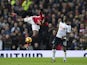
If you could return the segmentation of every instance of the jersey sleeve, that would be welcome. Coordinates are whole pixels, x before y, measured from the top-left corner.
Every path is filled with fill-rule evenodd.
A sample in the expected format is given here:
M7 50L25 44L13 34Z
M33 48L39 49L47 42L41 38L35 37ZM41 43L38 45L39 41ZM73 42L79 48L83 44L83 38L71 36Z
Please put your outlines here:
M25 17L27 18L24 18L24 22L28 22L29 21L29 17Z

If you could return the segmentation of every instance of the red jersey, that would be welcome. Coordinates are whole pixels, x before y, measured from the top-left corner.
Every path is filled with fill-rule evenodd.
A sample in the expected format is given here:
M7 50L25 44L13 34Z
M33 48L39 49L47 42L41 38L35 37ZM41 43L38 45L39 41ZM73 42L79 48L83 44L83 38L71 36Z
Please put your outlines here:
M42 23L42 20L45 18L41 15L43 14L41 14L38 16L33 17L34 22L37 24L38 24L38 21Z

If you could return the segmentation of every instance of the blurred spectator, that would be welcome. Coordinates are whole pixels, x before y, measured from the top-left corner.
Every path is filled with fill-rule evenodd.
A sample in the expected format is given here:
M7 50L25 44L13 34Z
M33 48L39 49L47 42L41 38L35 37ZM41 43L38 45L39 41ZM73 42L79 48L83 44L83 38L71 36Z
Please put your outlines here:
M52 30L52 35L51 33L50 37L48 45L50 46L47 46L51 51L52 47L52 42L54 39L56 35L56 30L54 30L56 29Z
M85 37L87 37L87 25L85 28Z
M11 28L11 32L15 32L13 31L18 30L19 32L20 28L18 27L18 23L15 22L13 27Z
M84 37L82 38L81 36L79 43L79 49L82 50L86 50L87 49L87 45L86 41Z
M80 36L84 36L85 32L85 26L82 22L80 25L79 34Z
M75 38L72 42L72 50L78 50L78 44L79 44L77 40Z
M34 43L34 50L40 50L39 43L35 42L37 43Z
M12 48L13 50L17 50L17 48L19 44L20 40L19 41L20 36L19 38L20 31L16 29L15 31L14 29L14 33L13 31L11 35L12 43ZM22 39L21 41L23 41Z
M7 25L4 27L4 31L5 30L3 34L5 34L6 36L6 34L10 35L11 33L9 24L5 24Z
M33 50L33 48L31 44L32 43L28 44L24 44L24 49L27 50Z
M6 38L3 38L3 44L4 42L3 46L4 44L4 50L11 50L12 40L10 37L11 36L7 34L3 36Z
M28 37L29 35L28 29L26 27L23 32L24 37Z

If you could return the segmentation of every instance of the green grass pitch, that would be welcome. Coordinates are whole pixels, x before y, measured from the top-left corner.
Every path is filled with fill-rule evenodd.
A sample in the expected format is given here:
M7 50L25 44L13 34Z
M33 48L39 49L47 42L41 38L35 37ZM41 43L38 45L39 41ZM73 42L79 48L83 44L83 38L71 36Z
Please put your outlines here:
M52 63L51 60L51 58L0 58L0 65L87 65L87 58L67 58L67 62L63 62L63 58L56 58L56 62Z

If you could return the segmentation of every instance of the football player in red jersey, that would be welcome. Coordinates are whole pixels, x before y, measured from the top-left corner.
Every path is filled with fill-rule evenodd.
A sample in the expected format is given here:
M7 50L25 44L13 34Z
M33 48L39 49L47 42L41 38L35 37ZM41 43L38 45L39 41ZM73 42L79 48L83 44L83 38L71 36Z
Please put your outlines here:
M43 14L40 12L41 13L37 16L32 16L19 19L21 21L27 22L28 23L32 25L32 29L33 33L32 37L36 37L38 34L39 28L40 30L40 24L41 26L44 22L44 18L45 18Z

